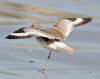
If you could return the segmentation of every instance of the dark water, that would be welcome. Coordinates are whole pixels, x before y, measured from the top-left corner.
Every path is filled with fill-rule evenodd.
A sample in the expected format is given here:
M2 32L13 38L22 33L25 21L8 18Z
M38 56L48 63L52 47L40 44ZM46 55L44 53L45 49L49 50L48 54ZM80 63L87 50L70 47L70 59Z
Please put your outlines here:
M89 1L85 0L0 0L0 79L99 79L100 77L100 26L100 1L98 0L93 0ZM75 30L70 34L69 38L65 41L64 42L69 45L75 49L75 52L71 55L66 55L63 53L52 53L52 57L48 65L47 69L45 73L41 73L36 70L40 69L43 65L44 63L49 51L47 49L41 48L35 40L36 39L16 40L8 40L3 38L8 35L8 34L21 27L28 26L29 26L33 23L38 23L42 25L43 25L43 27L47 28L54 24L59 19L64 17L92 17L93 21L92 22L81 27Z

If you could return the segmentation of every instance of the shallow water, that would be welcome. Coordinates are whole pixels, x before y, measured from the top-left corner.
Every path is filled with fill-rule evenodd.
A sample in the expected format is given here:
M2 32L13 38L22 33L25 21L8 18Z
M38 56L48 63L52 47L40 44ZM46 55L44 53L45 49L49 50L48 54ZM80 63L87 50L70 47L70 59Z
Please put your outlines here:
M0 79L99 79L100 77L100 29L99 24L100 26L100 1L98 0L94 0L89 1L85 0L49 0L0 0ZM35 40L35 39L14 40L10 40L4 39L8 34L19 28L24 26L28 27L29 26L33 23L37 23L42 24L44 28L48 28L54 24L58 19L65 17L88 17L86 16L94 18L93 19L93 21L75 30L70 34L69 38L65 41L64 42L75 49L75 52L71 55L66 55L63 53L52 53L52 56L50 61L48 64L47 69L45 73L38 72L37 70L40 69L43 65L47 56L49 51L47 49L41 48Z

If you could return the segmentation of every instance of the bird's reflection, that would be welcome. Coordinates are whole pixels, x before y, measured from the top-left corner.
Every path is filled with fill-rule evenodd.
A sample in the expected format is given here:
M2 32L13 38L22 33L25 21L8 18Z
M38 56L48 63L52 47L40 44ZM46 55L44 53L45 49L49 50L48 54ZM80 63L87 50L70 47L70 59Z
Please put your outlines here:
M46 76L46 72L41 72L43 75L44 79L48 79L47 74Z
M36 70L39 72L43 74L44 79L48 79L48 78L45 71L40 70Z

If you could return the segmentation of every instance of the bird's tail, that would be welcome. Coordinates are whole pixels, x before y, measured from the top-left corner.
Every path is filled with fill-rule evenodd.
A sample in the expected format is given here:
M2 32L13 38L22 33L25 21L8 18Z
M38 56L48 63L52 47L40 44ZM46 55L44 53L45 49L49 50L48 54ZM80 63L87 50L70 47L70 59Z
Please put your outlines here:
M49 45L49 48L57 52L63 52L67 54L72 54L73 53L73 49L62 42L58 41L60 42L54 42L53 44Z
M73 48L70 47L62 42L57 42L56 44L58 49L60 49L58 50L67 54L72 54L73 52Z

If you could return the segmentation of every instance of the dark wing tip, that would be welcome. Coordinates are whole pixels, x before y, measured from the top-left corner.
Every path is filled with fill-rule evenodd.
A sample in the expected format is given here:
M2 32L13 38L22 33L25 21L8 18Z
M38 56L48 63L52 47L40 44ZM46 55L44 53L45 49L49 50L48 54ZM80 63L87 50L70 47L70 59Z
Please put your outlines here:
M33 36L31 35L27 35L25 36L21 35L23 36L11 35L7 35L9 36L5 37L5 39L20 39L29 38ZM24 31L26 27L22 27L24 28L21 28L13 32L14 33L20 34L21 33L27 33Z
M92 20L92 18L90 17L88 18L84 18L82 19L86 22L91 22Z
M8 36L4 38L6 39L20 39L20 37L12 35L8 35ZM14 33L25 33L24 29L26 28L24 27L22 28L21 28L13 32Z
M7 35L9 36L5 37L5 39L10 39L11 37L11 35Z
M4 38L6 39L22 39L29 38L33 37L33 35L25 36L20 36L8 35L8 36Z
M72 21L72 22L76 20L78 18L63 18L71 21Z
M25 33L24 29L27 27L22 27L24 28L21 28L13 32L14 33Z
M7 35L9 36L5 37L5 39L18 39L18 37L11 35Z

